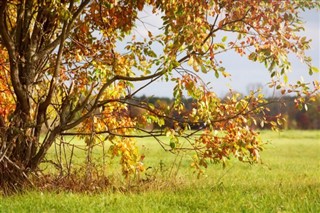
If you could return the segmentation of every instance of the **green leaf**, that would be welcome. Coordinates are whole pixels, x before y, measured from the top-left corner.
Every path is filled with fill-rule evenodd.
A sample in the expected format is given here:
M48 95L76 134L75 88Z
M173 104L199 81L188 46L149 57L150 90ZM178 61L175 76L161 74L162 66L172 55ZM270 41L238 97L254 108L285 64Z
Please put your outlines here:
M176 10L176 15L179 16L183 15L184 11L183 12L183 7L180 5L178 8L177 12Z
M252 52L248 57L249 60L256 61L257 59L257 54L254 52Z
M217 71L215 71L215 77L218 78L219 78L219 72Z
M173 150L176 146L176 143L172 141L170 142L170 146Z
M156 53L154 51L150 50L147 52L147 54L148 56L156 58L154 57L157 57Z
M283 79L285 83L288 83L288 76L286 75L284 75Z
M201 64L201 70L203 73L207 73L208 72L205 66Z
M314 73L319 73L319 69L316 67L311 66L309 69L309 74L312 75Z
M216 44L219 48L223 49L227 49L226 48L224 43L219 43L217 44Z
M225 36L222 38L222 42L225 42L227 40L227 36Z
M269 68L269 71L272 71L274 68L276 64L275 60L273 60Z

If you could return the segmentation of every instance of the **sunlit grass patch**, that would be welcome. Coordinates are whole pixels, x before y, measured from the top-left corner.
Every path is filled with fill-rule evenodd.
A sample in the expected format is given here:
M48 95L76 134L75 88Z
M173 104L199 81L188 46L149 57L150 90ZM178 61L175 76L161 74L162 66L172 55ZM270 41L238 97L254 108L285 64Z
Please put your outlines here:
M148 167L152 167L147 171L155 177L149 182L143 182L141 186L132 181L130 190L121 190L121 188L112 188L101 193L73 193L64 191L56 192L47 192L32 191L25 194L0 199L0 212L320 212L320 151L319 131L293 131L277 133L267 131L262 133L262 137L270 140L262 154L262 164L251 165L241 163L233 159L229 162L224 170L220 164L210 165L205 174L198 179L190 166L191 160L189 155L183 156L182 163L178 164L182 155L178 157L170 153L164 153L156 142L145 139L137 142L146 156L144 164ZM118 166L117 158L109 166ZM173 162L180 166L172 167ZM177 168L179 172L175 175Z

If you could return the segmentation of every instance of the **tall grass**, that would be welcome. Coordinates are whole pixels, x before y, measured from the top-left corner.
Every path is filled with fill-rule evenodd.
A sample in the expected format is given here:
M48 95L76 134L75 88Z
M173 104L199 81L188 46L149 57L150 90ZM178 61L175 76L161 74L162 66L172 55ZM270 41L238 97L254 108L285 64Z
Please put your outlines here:
M25 194L0 199L0 212L320 212L320 131L290 131L279 133L266 131L261 133L264 139L270 141L262 155L263 163L258 165L249 165L240 163L234 160L229 161L227 166L224 170L220 165L211 165L204 176L198 180L190 167L191 160L189 155L185 156L180 166L180 173L174 178L167 180L168 176L176 171L171 166L174 161L179 162L180 159L169 153L164 153L158 145L150 140L140 140L139 144L146 155L145 163L152 168L148 170L150 174L156 174L156 180L148 185L148 190L134 190L130 192L116 191L110 191L97 194L71 193L65 192L46 192L32 191Z

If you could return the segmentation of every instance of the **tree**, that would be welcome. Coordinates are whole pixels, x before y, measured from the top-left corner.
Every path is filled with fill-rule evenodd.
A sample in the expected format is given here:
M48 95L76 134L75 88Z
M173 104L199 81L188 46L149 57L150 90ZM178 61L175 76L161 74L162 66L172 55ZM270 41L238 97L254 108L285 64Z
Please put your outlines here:
M76 135L85 137L89 151L96 138L102 135L107 136L107 141L113 144L111 150L114 155L121 155L124 175L129 175L138 168L139 155L132 141L133 137L151 136L155 138L162 135L170 136L170 144L159 142L164 148L170 150L180 149L179 137L191 138L192 133L188 132L190 122L194 124L203 123L201 135L190 141L190 146L196 154L194 166L199 169L207 165L208 161L224 161L228 156L233 155L242 161L257 161L262 144L257 133L248 127L251 123L264 123L255 119L255 114L261 113L267 104L262 95L254 93L242 98L236 94L222 102L198 77L197 72L214 72L216 77L229 75L217 59L219 52L234 51L250 60L265 63L276 88L282 89L287 80L286 73L291 66L287 57L288 53L294 53L310 67L310 74L319 70L311 65L311 59L304 55L304 51L309 48L309 40L298 35L303 28L298 11L306 9L319 8L320 2L304 1L251 1L212 0L208 1L190 0L175 1L171 0L121 0L115 1L93 0L3 0L0 3L0 49L1 53L0 66L0 86L1 92L0 121L0 185L6 194L21 189L28 180L28 176L35 173L57 137L63 135ZM154 36L150 30L144 41L132 39L123 50L117 50L117 44L133 31L139 12L146 6L153 8L153 12L161 14L163 22L161 34ZM175 82L174 94L175 102L170 109L159 109L144 101L133 99L136 94L158 79ZM192 112L178 120L173 115L172 111L184 112L182 97L185 93L196 101ZM308 84L291 85L296 93L303 92L310 97L320 86L316 83L314 92ZM147 131L143 127L149 123L156 123L162 127L165 119L172 119L174 127ZM128 105L145 109L145 113L138 117L129 117ZM146 82L141 88L133 88L133 82ZM229 36L230 31L236 36L218 38L222 32ZM44 138L40 137L44 127L48 128ZM161 47L162 51L154 51L155 46ZM301 95L300 101L308 99ZM222 134L218 134L216 130L223 130Z

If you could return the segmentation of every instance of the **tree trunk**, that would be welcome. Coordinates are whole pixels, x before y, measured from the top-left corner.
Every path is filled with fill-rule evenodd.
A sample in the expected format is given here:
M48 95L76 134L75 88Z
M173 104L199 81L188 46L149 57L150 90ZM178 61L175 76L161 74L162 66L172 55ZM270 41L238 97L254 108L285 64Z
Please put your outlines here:
M0 178L0 186L3 191L4 196L5 195L9 195L15 193L20 192L26 184L27 183L29 182L27 176L28 178L28 172L25 170L19 167L15 163L11 161L3 160L0 165L0 171L1 169Z
M5 195L10 194L16 192L21 191L28 181L28 174L31 172L30 161L32 157L35 153L37 149L38 139L32 136L32 127L30 126L28 114L24 113L17 107L11 119L9 127L2 127L0 134L1 134L0 139L1 150L0 155L0 185ZM32 167L36 168L37 166Z

